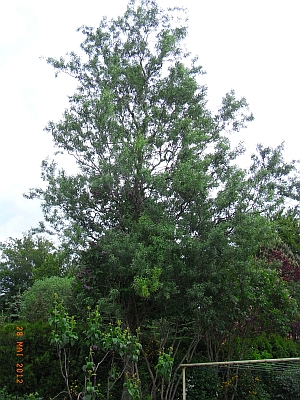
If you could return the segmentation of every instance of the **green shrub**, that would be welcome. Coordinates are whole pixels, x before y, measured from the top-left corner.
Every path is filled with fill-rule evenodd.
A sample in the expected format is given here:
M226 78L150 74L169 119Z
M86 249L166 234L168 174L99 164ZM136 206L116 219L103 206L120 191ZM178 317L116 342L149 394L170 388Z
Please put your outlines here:
M218 375L218 369L213 367L196 367L191 369L187 368L186 372L186 376L187 398L190 400L209 400L218 398L220 391L221 385L221 381Z
M53 277L35 281L31 288L30 288L24 292L21 298L21 310L20 312L22 316L26 320L33 323L39 320L47 321L50 314L48 309L53 309L54 294L57 293L60 300L63 300L67 310L70 314L74 314L75 292L74 286L75 282L75 278L53 276Z
M300 369L296 370L291 366L285 369L281 372L277 371L273 373L271 381L272 382L270 386L272 394L272 400L300 400Z
M42 396L41 398L38 393L39 392L31 393L28 395L18 396L11 394L9 394L6 387L0 389L0 400L42 400Z
M47 399L52 395L59 393L65 387L61 377L55 349L50 346L49 339L51 331L49 324L40 321L33 324L26 322L18 322L18 325L14 324L7 324L0 327L0 388L4 388L9 394L14 395L22 396L26 393L31 393L37 391L43 396L48 396ZM22 365L21 369L23 370L22 375L23 382L19 385L16 381L16 373L17 363ZM23 350L20 357L16 357L16 341L23 342L22 346ZM22 327L23 336L16 336L16 326Z
M263 333L254 337L246 339L245 344L245 351L242 357L237 351L234 355L234 359L253 359L282 358L299 357L300 353L300 343L291 339L282 336L278 334L273 334L267 335Z

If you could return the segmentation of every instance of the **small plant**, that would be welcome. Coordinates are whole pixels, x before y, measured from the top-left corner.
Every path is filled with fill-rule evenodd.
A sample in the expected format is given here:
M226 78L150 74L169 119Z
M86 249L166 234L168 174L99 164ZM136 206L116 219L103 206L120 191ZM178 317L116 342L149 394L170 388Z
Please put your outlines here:
M131 376L130 377L128 373L126 373L126 380L124 384L124 387L126 387L128 392L132 399L133 400L140 400L140 381L137 376L138 375L134 374Z
M97 306L94 310L88 309L87 328L85 332L86 340L86 344L89 345L89 354L86 358L86 362L82 369L85 375L84 386L83 390L78 393L76 385L76 394L78 400L91 400L104 398L100 391L97 381L97 373L99 366L107 360L110 354L110 364L106 394L106 398L110 397L112 388L120 378L125 376L124 388L126 389L133 400L138 400L140 397L140 382L136 373L128 373L128 366L132 365L137 372L137 365L142 345L139 343L138 336L132 334L128 328L123 328L120 320L116 324L102 325L102 319ZM54 328L51 335L51 343L56 345L58 354L61 372L65 382L69 399L72 400L72 395L75 394L75 386L69 384L69 371L70 349L78 339L78 335L75 331L76 323L75 318L68 315L62 303L58 303L58 297L56 294L55 299L54 309L49 320L50 325ZM95 351L103 351L103 356L99 363L95 362ZM122 361L124 366L123 370L118 370L115 361L117 357Z
M157 364L155 368L158 374L158 376L163 376L161 377L165 378L168 382L171 376L171 373L174 361L174 357L172 356L173 350L172 346L171 348L170 346L169 351L170 352L165 352L164 349L160 351Z
M69 399L72 400L72 396L70 391L69 382L69 374L70 352L70 346L73 346L78 339L78 336L75 331L76 322L73 316L71 318L66 311L62 303L58 303L58 297L55 293L54 308L52 314L49 318L49 324L53 328L50 340L51 344L55 344L56 346L60 365L61 373L65 382Z

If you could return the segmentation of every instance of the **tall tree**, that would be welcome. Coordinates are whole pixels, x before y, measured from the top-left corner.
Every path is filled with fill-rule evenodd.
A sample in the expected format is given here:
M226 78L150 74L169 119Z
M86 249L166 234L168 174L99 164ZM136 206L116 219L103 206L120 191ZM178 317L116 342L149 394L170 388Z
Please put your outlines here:
M196 65L196 59L191 60L191 67L187 66L189 59L181 44L187 33L186 27L176 23L174 28L171 16L162 12L154 1L147 0L136 7L132 1L123 18L108 23L105 18L96 30L86 26L79 29L87 37L81 46L86 55L83 59L71 52L69 61L48 59L58 72L66 72L75 78L79 85L75 94L70 97L70 107L58 123L50 122L45 130L52 133L54 143L57 148L74 156L80 169L79 174L68 176L64 170L56 171L56 163L43 162L43 178L48 184L47 190L32 190L31 197L41 197L47 220L59 229L64 228L64 233L97 239L110 228L126 230L145 213L153 218L155 213L160 219L162 214L176 222L197 197L203 198L225 178L228 168L222 169L239 151L231 151L226 132L238 129L253 117L248 111L245 99L237 100L233 93L225 95L219 114L213 117L206 107L206 87L198 84L196 79L203 73L202 68Z
M236 158L243 153L243 146L231 148L229 133L237 132L253 119L245 99L237 99L233 91L225 95L218 113L214 115L207 107L207 88L199 83L203 70L183 47L187 32L184 10L176 8L164 13L153 0L142 0L138 3L130 1L124 16L110 21L103 19L97 29L84 26L79 29L86 36L81 46L83 57L71 52L68 58L47 59L57 72L70 74L79 83L75 94L69 97L70 105L59 122L50 122L46 129L52 136L57 150L75 157L79 170L71 175L56 166L56 162L43 161L42 176L47 185L47 189L32 189L28 197L41 199L45 218L61 235L62 239L84 250L81 261L83 267L79 277L83 283L84 297L92 302L98 300L104 304L107 312L121 317L132 331L141 326L146 327L155 344L144 354L152 384L151 395L167 399L175 399L180 359L190 360L206 329L223 340L229 330L247 323L247 313L273 309L276 316L285 306L292 313L293 306L289 303L284 286L273 297L276 272L267 272L255 261L261 245L272 244L275 237L268 215L283 208L287 197L298 199L299 182L292 175L296 165L284 163L281 148L274 149L259 147L249 171L245 171L236 165ZM173 346L178 362L170 379L153 368L152 358L167 345ZM262 303L255 300L258 282L270 283ZM222 308L227 301L229 315L223 313Z

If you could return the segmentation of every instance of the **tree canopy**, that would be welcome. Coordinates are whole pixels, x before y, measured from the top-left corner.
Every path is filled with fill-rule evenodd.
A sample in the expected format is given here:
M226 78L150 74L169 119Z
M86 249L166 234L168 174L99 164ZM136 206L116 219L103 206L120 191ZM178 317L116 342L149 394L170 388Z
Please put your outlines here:
M166 218L190 233L201 230L200 214L204 225L213 219L214 223L228 220L239 212L267 212L272 208L283 206L284 197L296 197L298 188L293 179L288 177L295 167L291 164L284 164L280 149L259 148L250 170L246 172L234 165L234 159L244 151L242 147L231 149L229 133L237 131L253 118L245 99L236 99L233 91L225 95L218 113L214 116L207 107L207 88L199 83L199 78L203 73L202 67L185 51L182 43L187 34L186 21L180 15L174 24L172 13L162 13L155 1L143 1L137 5L131 1L124 16L109 22L104 18L97 29L84 26L80 29L87 39L80 45L85 55L81 57L72 52L68 59L47 59L58 72L68 73L78 81L77 93L69 97L70 106L58 123L50 122L46 128L52 135L54 143L58 150L72 155L77 161L80 173L69 175L63 169L57 170L55 162L44 161L42 178L48 183L48 188L32 190L30 196L41 198L46 219L56 228L68 236L77 234L78 238L88 238L96 240L111 228L125 231L143 215L148 215L152 218ZM176 8L173 13L184 12Z
M47 191L36 190L30 195L42 198L46 218L57 225L69 223L87 237L96 239L110 228L126 229L144 213L153 215L152 209L158 209L159 217L163 214L177 223L182 213L191 213L194 202L208 196L209 192L219 187L228 174L235 171L235 167L224 166L240 152L231 149L227 136L228 131L237 130L252 118L245 99L236 100L233 92L225 96L219 114L214 117L206 107L206 87L198 84L196 77L203 73L195 58L191 60L191 67L187 66L188 54L184 52L182 42L187 33L186 27L177 24L173 27L171 16L162 13L155 2L145 1L135 7L133 1L123 17L109 23L104 19L98 28L82 27L81 32L87 36L81 47L85 54L84 59L71 52L69 60L47 59L58 72L65 72L77 79L79 85L75 94L70 97L70 107L58 123L50 122L46 129L51 132L56 147L74 156L81 172L69 177L63 169L56 172L55 163L43 162L43 177L48 184Z

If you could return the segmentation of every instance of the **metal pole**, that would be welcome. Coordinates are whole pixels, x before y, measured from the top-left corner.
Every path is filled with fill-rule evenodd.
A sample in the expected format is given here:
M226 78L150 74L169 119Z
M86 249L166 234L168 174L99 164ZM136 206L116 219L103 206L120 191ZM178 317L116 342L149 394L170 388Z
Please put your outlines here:
M185 369L187 368L183 367L182 375L183 383L183 400L186 400L186 374L185 371L186 373Z
M183 364L179 365L183 368L188 367L215 366L218 365L232 365L245 364L264 363L285 362L296 361L300 361L300 357L296 357L298 358L291 358L271 359L250 360L229 361L219 362L195 363L187 364Z

